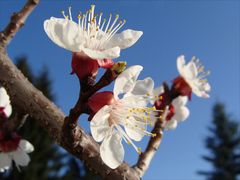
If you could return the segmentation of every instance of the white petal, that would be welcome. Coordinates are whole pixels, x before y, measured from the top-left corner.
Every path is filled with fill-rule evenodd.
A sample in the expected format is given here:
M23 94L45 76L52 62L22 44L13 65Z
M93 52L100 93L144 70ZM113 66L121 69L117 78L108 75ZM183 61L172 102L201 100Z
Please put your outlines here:
M131 94L136 95L146 95L147 93L152 94L153 92L154 85L154 81L149 77L147 78L143 79L145 80L140 80L136 81L134 88L132 89Z
M185 59L184 55L182 55L178 57L177 60L177 68L181 76L184 76L184 71L185 63Z
M34 147L31 143L26 140L21 140L19 144L19 147L24 151L27 153L30 153L34 151Z
M0 87L0 107L4 107L10 103L10 100L6 90L4 89L6 88Z
M145 124L136 122L137 121L131 118L133 117L131 117L128 122L129 125L128 126L124 126L126 132L128 136L132 139L136 141L140 141L144 136L144 132L143 134L142 129L146 129L146 125ZM138 130L136 127L136 126L139 128Z
M12 161L12 160L8 154L9 153L0 153L0 169L3 169L4 172L5 169L9 169L11 167Z
M114 131L110 135L106 137L100 147L100 155L104 163L108 166L113 169L117 168L123 162L124 156L124 149L122 143L122 138L119 134Z
M192 80L190 79L192 79L196 78L198 74L198 71L196 65L193 61L190 61L184 68L184 78Z
M209 98L210 97L208 93L207 95L207 93L204 89L204 87L198 86L192 86L192 90L194 94L195 94L199 97L205 98Z
M114 90L114 95L115 99L118 99L118 95L121 93L126 93L131 91L135 84L136 80L138 77L143 68L143 67L139 65L135 65L128 68L123 72L119 75L115 81Z
M83 48L82 46L82 51L90 57L90 58L95 59L112 59L116 58L120 56L120 48L118 47L116 47L108 49L101 51L94 50L87 48Z
M153 90L153 94L154 96L158 96L163 93L164 93L164 89L163 86L160 86L158 87Z
M136 43L141 36L142 36L143 32L141 31L137 31L129 29L127 30L126 30L118 34L115 34L107 44L106 47L113 47L117 46L121 48L122 49L128 48L129 47Z
M173 106L177 108L178 107L186 105L187 101L188 101L188 97L186 96L180 96L176 98L172 101L172 104L175 105Z
M80 52L81 50L81 45L82 45L84 41L84 37L83 36L82 31L75 22L65 19L61 18L57 18L51 17L53 18L44 21L44 29L49 38L60 47L64 48L73 52Z
M204 90L208 92L211 91L211 87L209 83L205 83L204 86Z
M97 112L93 118L90 123L90 129L93 137L95 141L99 142L102 141L107 134L110 129L109 122L108 124L108 119L110 115L110 107L106 105Z
M5 110L3 110L6 116L9 117L10 117L10 116L12 112L12 108L11 104L9 104L3 109Z
M171 130L176 129L177 125L177 121L173 119L169 121L168 121L165 127L166 130Z
M183 107L180 107L175 110L175 115L174 113L173 119L176 119L178 121L183 121L187 119L190 113L189 109L187 107L181 106Z
M29 164L30 160L30 158L28 154L19 148L17 149L19 150L17 150L13 152L12 151L13 160L15 161L16 165L25 166L27 166Z

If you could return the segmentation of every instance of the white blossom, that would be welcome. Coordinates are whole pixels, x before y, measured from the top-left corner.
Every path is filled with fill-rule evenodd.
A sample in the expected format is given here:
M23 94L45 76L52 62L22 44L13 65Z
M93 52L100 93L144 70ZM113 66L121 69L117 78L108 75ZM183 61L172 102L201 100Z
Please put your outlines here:
M119 75L115 82L114 89L114 100L112 104L106 105L99 110L95 115L91 121L90 126L92 135L94 139L98 142L103 141L100 147L100 154L103 161L106 164L111 168L116 168L123 162L124 156L124 149L122 143L122 139L129 144L133 146L138 153L141 153L141 150L132 141L139 141L146 135L151 136L155 136L155 134L151 134L147 129L148 125L153 125L157 118L156 116L158 111L151 107L147 107L152 99L150 95L153 91L154 83L151 78L147 78L143 80L137 80L138 76L140 72L143 68L140 66L132 66ZM120 94L124 94L122 98L120 98Z
M0 152L0 172L5 172L3 171L10 169L12 165L12 161L14 161L17 168L18 168L20 171L19 166L26 166L28 165L30 161L30 157L29 157L28 153L30 153L35 150L32 144L26 140L20 140L19 144L16 150L9 152Z
M209 94L208 93L211 89L210 85L207 80L206 78L210 73L209 71L207 72L204 71L204 66L202 66L199 60L194 57L192 59L189 63L185 64L185 59L183 55L181 56L179 56L177 60L177 67L180 74L185 80L191 88L193 93L195 93L197 96L205 98L209 98Z
M69 9L69 15L65 15L65 11L62 11L64 18L58 18L52 17L49 19L44 21L44 29L50 39L59 46L73 52L80 52L84 55L86 55L93 59L103 59L108 58L112 59L120 56L120 50L127 48L133 45L140 38L143 33L142 31L136 31L128 29L120 33L117 33L124 25L127 22L124 20L119 20L119 14L114 19L111 13L108 20L103 18L103 12L98 15L94 14L95 6L96 5L92 5L90 9L84 14L80 13L78 16L78 23L74 22L72 17L71 6Z

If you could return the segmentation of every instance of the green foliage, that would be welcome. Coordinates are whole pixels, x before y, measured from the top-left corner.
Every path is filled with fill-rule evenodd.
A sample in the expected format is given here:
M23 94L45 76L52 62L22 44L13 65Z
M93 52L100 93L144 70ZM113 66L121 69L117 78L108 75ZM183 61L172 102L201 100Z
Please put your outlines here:
M235 180L239 178L240 172L240 137L239 122L234 121L230 119L229 115L226 115L224 105L220 103L216 103L213 108L213 119L212 124L209 128L211 135L206 138L205 142L206 148L210 150L210 155L206 156L203 156L203 159L211 163L214 167L212 171L201 171L198 173L207 177L207 179L214 180Z
M43 128L32 118L28 118L25 123L23 127L20 129L19 133L23 138L28 140L33 144L35 148L34 152L30 154L31 158L30 164L26 168L21 168L21 173L15 167L10 171L2 175L0 173L0 179L9 180L49 180L53 179L55 180L59 179L64 180L76 180L85 179L89 174L83 165L77 160L55 144L50 138ZM51 81L49 77L48 69L44 66L42 70L37 76L33 74L27 62L26 57L22 57L17 59L16 65L29 80L33 83L35 87L42 91L44 95L53 101L55 99L52 92Z

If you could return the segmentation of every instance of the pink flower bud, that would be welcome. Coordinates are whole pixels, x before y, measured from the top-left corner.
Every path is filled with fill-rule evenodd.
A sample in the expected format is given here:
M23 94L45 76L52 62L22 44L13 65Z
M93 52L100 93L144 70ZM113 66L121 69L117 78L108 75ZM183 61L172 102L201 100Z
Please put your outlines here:
M89 98L88 103L88 104L90 108L94 114L104 106L107 105L109 105L115 102L115 101L114 97L113 92L109 91L105 91L103 92L98 92L94 94L94 95Z
M70 74L76 74L80 80L81 80L87 77L87 76L91 76L95 77L98 72L98 68L101 67L106 69L111 68L113 67L114 63L112 60L113 59L93 59L86 55L82 53L73 53L72 60L72 73Z
M87 77L88 76L96 76L96 75L98 71L99 66L97 61L81 53L73 53L72 60L72 73L70 74L76 74L80 80L81 80Z

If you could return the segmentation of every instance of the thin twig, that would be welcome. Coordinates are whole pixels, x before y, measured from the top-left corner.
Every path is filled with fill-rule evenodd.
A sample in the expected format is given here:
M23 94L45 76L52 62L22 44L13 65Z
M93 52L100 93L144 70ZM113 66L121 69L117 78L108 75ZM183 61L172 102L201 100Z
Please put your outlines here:
M7 26L0 34L0 45L4 48L9 44L12 39L22 26L23 26L26 19L34 9L39 2L41 0L28 0L27 2L21 10L17 13L13 13L13 14L11 18L10 22Z
M110 69L107 69L106 71L97 83L94 86L95 77L88 77L83 80L80 81L80 88L79 97L77 102L74 107L70 110L69 115L65 117L64 123L62 129L62 141L68 140L65 143L71 144L71 146L76 146L76 143L79 136L78 131L76 131L78 118L79 118L82 113L86 113L89 114L88 99L96 92L102 88L110 84L119 74L114 71Z
M176 95L172 93L167 84L167 83L164 82L163 84L164 90L164 94L165 92L166 96L161 106L161 110L163 110L158 116L161 118L157 121L156 122L152 131L152 134L155 134L156 136L151 137L146 148L144 152L140 154L138 161L134 167L134 168L138 173L140 177L142 177L146 171L148 169L151 162L151 161L156 153L156 152L160 146L161 142L162 142L164 126L163 128L163 119L164 119L166 114L165 114L167 110L166 109L167 106L170 105L173 99L176 98Z
M146 152L141 153L139 157L138 161L134 168L138 173L140 177L142 177L148 168L151 162L162 141L163 136L163 132L162 123L161 121L157 121L155 125L153 131L152 129L152 133L156 134L156 136L151 138L149 142L145 151Z

